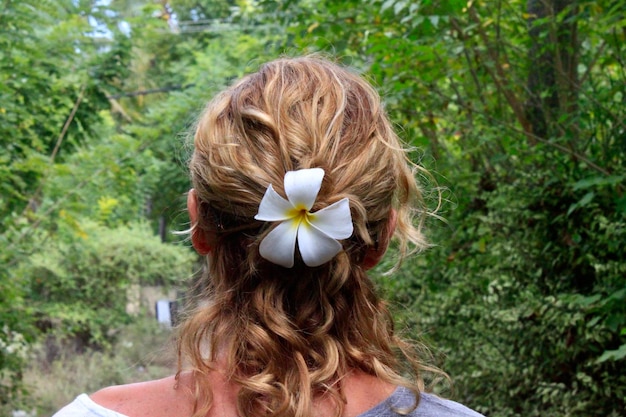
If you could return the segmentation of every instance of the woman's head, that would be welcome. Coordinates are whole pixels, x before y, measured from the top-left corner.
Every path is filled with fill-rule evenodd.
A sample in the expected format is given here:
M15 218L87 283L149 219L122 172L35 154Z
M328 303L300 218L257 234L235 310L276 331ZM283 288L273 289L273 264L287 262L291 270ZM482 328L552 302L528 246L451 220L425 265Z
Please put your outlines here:
M193 239L199 252L209 252L208 307L198 311L182 330L181 351L191 359L192 367L200 372L219 356L225 358L230 374L243 386L239 400L244 414L262 415L265 408L271 414L302 415L313 393L327 391L341 402L340 390L334 386L347 371L354 368L402 384L393 350L401 344L393 334L393 327L384 303L379 299L364 271L378 261L393 233L399 240L402 255L410 244L419 249L424 245L418 226L424 214L421 195L403 148L385 114L376 91L359 76L331 62L315 57L276 60L262 66L259 71L247 76L211 100L197 125L190 168L194 190L190 197ZM297 253L293 268L280 267L259 255L259 244L277 224L254 220L269 184L283 197L285 172L321 167L325 174L312 213L348 198L354 230L352 236L340 242L343 248L332 260L314 268L305 265ZM209 341L209 358L202 357L200 345Z
M423 244L418 231L413 228L414 203L421 203L420 195L407 162L403 148L384 113L378 95L370 85L359 76L331 62L317 58L282 59L265 64L259 71L246 77L219 95L208 105L197 126L190 169L199 209L197 228L213 239L216 262L233 255L234 246L228 245L228 254L219 254L222 241L238 240L238 264L245 258L246 262L244 273L262 268L268 262L259 257L258 247L261 240L274 225L254 220L265 191L270 184L284 197L283 179L286 172L309 168L323 168L325 174L320 192L312 211L316 211L344 198L349 198L354 226L354 235L343 242L344 252L336 256L356 267L363 263L369 250L384 242L393 208L398 211L397 233L403 250L409 241L419 246Z

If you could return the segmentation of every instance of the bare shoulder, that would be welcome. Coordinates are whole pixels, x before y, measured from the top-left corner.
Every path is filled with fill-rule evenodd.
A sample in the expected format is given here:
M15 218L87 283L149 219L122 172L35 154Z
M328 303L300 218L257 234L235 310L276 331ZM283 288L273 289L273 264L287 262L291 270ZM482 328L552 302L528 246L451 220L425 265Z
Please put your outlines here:
M163 379L125 385L113 386L102 389L90 395L91 399L96 403L106 408L129 417L137 417L149 415L153 417L168 416L181 416L190 415L193 406L191 393L187 388L185 377L178 381L171 376Z

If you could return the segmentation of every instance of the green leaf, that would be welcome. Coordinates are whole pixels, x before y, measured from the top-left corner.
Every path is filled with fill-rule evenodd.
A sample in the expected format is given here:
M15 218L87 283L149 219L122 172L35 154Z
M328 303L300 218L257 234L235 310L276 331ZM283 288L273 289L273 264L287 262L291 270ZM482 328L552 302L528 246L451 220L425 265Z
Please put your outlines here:
M567 216L568 216L574 211L579 208L585 207L587 205L592 201L596 193L592 192L588 192L576 203L572 204L569 208L567 212Z
M626 176L622 175L614 175L612 176L596 176L587 178L579 181L575 183L572 187L573 190L579 190L588 188L593 187L610 185L623 184L626 180Z
M381 9L381 13L390 8L396 3L396 0L386 0L382 5L380 11Z
M596 363L602 363L608 361L618 361L623 360L626 356L626 344L622 344L618 349L614 350L608 350L603 353L600 357L596 359Z

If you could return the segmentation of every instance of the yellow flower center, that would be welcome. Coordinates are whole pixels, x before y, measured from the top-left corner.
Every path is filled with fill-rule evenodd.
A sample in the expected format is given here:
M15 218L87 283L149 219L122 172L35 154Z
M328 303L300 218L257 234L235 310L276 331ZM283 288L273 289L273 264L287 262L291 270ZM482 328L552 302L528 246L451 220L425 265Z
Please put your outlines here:
M311 213L302 205L299 205L289 210L288 215L292 220L294 227L298 227L302 225L308 226L315 217L315 215Z

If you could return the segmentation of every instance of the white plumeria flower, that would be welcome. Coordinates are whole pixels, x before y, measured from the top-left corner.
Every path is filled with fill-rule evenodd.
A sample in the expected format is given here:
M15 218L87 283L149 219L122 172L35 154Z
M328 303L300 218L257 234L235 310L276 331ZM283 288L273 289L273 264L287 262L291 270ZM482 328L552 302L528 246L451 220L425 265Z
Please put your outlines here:
M342 246L337 240L349 238L353 232L353 227L349 204L349 200L345 198L315 213L310 212L319 192L325 172L320 167L287 172L284 178L284 189L288 199L286 200L276 192L270 183L261 202L255 219L263 221L281 221L261 242L259 250L262 257L276 264L289 268L293 267L296 241L303 260L306 265L312 267L321 265L329 261L342 250Z

